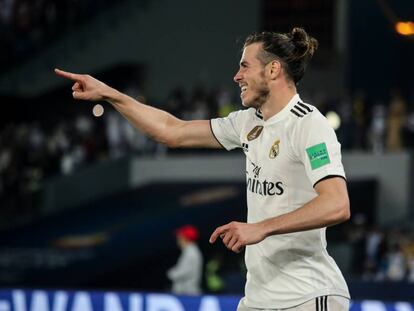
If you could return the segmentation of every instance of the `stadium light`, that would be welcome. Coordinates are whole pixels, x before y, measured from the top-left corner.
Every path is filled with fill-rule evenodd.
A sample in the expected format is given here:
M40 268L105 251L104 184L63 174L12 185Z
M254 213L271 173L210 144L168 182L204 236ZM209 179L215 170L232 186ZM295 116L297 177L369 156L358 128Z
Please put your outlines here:
M414 22L409 21L405 22L400 22L402 21L395 23L395 28L398 34L406 36L414 35Z
M336 130L340 127L341 123L341 119L339 115L335 112L334 111L330 111L328 112L327 112L325 117L327 118L328 122L334 130Z
M95 117L101 117L104 113L104 109L102 105L98 104L96 104L93 108L92 112Z

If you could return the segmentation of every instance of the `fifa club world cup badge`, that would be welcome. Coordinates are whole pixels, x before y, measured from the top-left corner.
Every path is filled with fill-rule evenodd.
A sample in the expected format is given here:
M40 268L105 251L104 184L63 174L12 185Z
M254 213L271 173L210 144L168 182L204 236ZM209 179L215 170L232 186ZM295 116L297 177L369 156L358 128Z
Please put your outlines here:
M260 136L261 133L263 129L263 126L256 126L248 133L247 137L248 141L251 141L255 139Z
M279 153L280 147L279 148L280 140L281 139L277 139L273 144L270 149L269 153L269 157L272 159L276 158Z

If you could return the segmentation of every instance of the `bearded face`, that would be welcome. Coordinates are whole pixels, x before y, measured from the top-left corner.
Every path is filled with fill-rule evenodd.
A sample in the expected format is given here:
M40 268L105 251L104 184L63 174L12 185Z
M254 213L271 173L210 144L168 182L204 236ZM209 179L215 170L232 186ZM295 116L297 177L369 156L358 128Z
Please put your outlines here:
M242 101L243 106L247 107L260 108L265 103L269 96L270 91L265 74L265 67L259 59L258 54L261 50L261 43L255 43L245 47L240 63L240 68L233 80L239 85L241 92L240 96Z

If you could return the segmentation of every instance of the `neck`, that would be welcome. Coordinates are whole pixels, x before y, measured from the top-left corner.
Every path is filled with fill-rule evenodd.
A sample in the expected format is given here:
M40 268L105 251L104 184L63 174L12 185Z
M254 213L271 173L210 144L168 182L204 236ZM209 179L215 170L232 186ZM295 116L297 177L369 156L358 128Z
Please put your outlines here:
M185 240L183 240L181 246L182 250L183 249L187 247L193 243L193 242Z
M265 121L272 117L283 109L289 102L296 93L296 86L289 84L285 84L281 87L275 88L271 88L270 92L269 97L265 103L260 107L263 117L264 121Z

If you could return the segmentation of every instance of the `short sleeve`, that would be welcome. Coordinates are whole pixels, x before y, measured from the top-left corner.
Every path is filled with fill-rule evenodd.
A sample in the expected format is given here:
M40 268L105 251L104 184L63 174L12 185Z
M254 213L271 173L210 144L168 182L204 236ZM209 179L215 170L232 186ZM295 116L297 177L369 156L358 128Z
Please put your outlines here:
M345 174L341 157L341 146L332 127L329 124L326 118L317 111L316 111L299 122L296 129L294 137L293 147L296 154L305 167L307 175L313 186L321 180L330 176L339 176L345 178Z
M211 127L213 134L218 141L225 149L230 150L241 147L241 132L245 121L247 116L247 110L241 110L230 113L227 117L221 118L216 118L211 120Z

